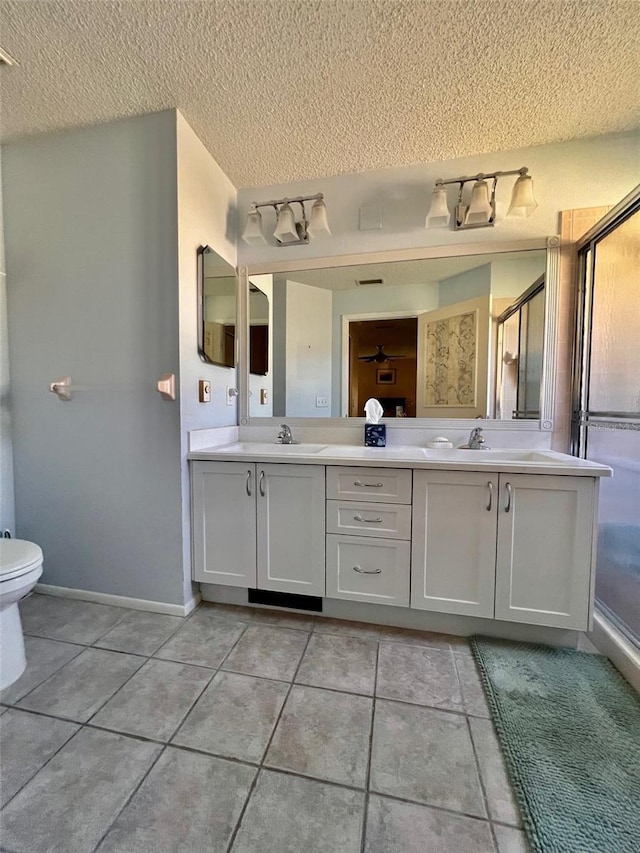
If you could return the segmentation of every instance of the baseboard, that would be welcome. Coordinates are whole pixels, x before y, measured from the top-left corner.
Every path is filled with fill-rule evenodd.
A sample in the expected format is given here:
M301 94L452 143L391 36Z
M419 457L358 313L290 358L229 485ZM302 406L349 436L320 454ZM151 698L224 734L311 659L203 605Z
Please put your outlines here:
M601 653L608 657L614 665L625 677L638 692L640 692L640 651L597 609L594 615L594 629L588 636Z
M126 608L145 611L185 617L193 611L200 601L199 593L190 599L185 605L181 605L90 591L38 583L33 590L38 593Z

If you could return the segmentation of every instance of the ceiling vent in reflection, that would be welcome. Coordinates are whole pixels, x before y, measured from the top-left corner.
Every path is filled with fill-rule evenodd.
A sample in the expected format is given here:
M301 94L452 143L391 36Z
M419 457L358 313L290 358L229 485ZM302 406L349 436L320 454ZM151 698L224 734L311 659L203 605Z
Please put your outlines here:
M384 284L384 280L380 278L375 278L369 279L356 280L356 286L369 286L380 285Z

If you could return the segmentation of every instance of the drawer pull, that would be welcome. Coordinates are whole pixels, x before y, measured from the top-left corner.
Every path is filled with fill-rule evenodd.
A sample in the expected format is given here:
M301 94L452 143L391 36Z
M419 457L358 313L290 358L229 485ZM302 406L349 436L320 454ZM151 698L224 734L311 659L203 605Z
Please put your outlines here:
M246 485L246 490L247 496L251 497L252 496L252 492L251 485L252 474L251 470L247 470Z
M369 570L363 569L359 566L354 566L353 569L355 571L362 574L378 574L382 573L382 569L377 569Z
M377 482L379 483L374 483L368 484L361 482L363 481L356 480L353 485L357 487L376 488L383 488L383 483Z
M493 484L490 480L487 483L489 495L488 498L488 502L486 508L487 511L491 511L492 507L493 497Z
M356 515L352 518L356 521L366 523L382 523L384 519L380 517L373 519L365 519L360 515Z
M261 497L265 497L265 474L264 470L261 470L259 480L259 491Z

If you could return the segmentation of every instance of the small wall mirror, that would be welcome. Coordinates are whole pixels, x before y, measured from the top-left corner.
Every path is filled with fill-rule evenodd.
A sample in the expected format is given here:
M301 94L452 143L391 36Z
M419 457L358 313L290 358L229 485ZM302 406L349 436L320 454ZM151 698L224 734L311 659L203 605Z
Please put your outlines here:
M237 311L236 306L237 282L235 269L208 246L198 248L197 259L198 289L198 349L201 360L207 363L232 368L236 366L236 333Z

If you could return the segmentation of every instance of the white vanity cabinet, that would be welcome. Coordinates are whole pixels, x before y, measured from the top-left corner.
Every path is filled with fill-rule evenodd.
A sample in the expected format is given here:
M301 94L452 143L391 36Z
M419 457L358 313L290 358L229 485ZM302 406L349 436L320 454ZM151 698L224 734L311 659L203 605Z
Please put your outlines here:
M564 476L468 472L414 471L414 490L411 606L415 608L549 626L584 630L588 628L591 597L593 537L596 487L592 478Z
M318 596L325 593L325 474L323 466L206 461L193 461L192 466L192 491L194 580L209 583Z
M360 604L381 605L447 614L453 629L491 632L491 621L469 622L468 617L560 629L588 630L593 600L594 552L599 478L607 469L557 454L514 451L514 461L473 452L429 464L407 450L406 466L385 464L344 465L345 453L328 447L320 464L316 447L293 458L266 445L262 456L256 443L248 445L246 455L239 444L226 451L230 459L192 459L194 580L201 582L352 602L356 614Z
M499 479L497 474L473 472L414 470L414 485L411 607L456 614L494 618L494 604L496 548L496 526Z
M583 630L588 629L592 595L591 582L592 577L593 533L595 528L596 486L592 478L548 475L501 474L497 532L495 618L517 622Z

